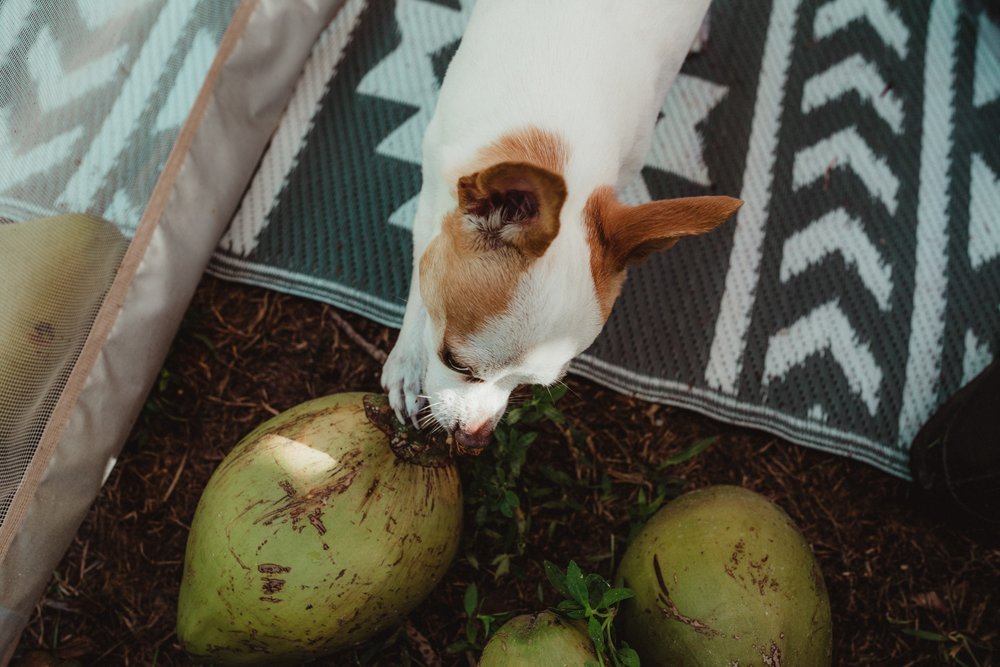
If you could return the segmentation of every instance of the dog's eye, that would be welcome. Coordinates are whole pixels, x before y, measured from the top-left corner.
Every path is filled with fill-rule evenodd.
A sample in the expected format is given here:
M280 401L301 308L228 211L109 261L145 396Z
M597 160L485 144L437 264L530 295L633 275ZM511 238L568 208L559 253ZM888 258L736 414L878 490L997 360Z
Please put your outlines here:
M482 382L482 380L476 377L470 367L463 365L456 360L450 348L444 348L440 354L441 359L445 366L451 370L466 377L469 381Z
M460 364L453 354L450 348L444 348L440 354L442 361L446 367L453 371L463 375L472 376L472 370L467 366Z

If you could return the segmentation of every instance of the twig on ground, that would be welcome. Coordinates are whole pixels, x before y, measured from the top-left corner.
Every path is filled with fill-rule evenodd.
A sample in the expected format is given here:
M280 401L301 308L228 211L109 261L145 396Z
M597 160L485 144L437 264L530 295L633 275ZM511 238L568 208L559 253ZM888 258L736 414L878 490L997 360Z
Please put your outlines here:
M373 358L381 364L385 362L387 357L386 353L364 338L342 317L332 309L327 308L326 312L341 331Z
M173 492L186 463L188 453L186 450L182 456L180 462L169 486L163 497L162 502L166 502Z

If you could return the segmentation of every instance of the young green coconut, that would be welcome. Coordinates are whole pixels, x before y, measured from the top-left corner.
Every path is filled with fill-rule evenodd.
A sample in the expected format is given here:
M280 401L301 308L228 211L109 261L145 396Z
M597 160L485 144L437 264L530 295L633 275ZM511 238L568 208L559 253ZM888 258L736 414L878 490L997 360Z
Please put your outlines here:
M384 397L353 392L310 400L267 421L240 441L211 477L196 510L189 537L178 606L177 630L180 641L191 655L218 664L286 664L325 654L362 642L399 621L426 597L450 566L461 537L462 501L459 477L444 443L429 441L395 421Z
M634 591L634 597L623 602L617 619L619 632L639 654L643 667L790 666L827 667L831 664L832 638L831 610L822 574L806 540L786 513L762 495L739 487L720 485L693 491L673 500L651 518L628 547L620 565L617 578Z
M568 620L550 611L543 611L538 613L521 615L507 621L496 633L485 646L478 667L583 667L590 661L596 662L597 657L591 640L581 623Z

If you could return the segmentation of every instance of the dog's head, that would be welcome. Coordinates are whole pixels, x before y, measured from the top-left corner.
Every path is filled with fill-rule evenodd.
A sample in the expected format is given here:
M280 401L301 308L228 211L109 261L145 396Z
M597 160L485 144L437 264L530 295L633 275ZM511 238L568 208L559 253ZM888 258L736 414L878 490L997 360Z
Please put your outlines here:
M655 251L670 247L681 237L707 232L725 221L741 203L728 197L702 197L659 201L632 207L619 203L610 186L572 194L560 172L562 154L549 152L541 156L528 150L527 159L504 159L457 179L456 207L444 217L441 232L431 241L420 261L420 288L429 316L424 335L429 358L424 387L435 420L454 434L461 449L479 452L490 442L492 431L504 413L511 391L521 384L553 384L564 375L571 359L586 349L599 334L621 289L627 268Z

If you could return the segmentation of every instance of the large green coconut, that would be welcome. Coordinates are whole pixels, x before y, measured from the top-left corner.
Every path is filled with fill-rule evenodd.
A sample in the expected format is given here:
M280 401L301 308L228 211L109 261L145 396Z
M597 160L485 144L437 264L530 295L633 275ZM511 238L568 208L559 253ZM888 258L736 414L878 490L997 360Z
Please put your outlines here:
M832 629L830 606L822 574L807 542L789 517L765 497L737 486L707 486L675 499L653 516L625 551L617 579L636 592L634 598L622 602L618 619L620 633L639 654L644 667L792 666L825 667L831 664Z
M482 652L479 667L583 667L589 661L596 661L597 657L591 640L581 623L568 620L550 611L544 611L536 614L527 614L515 617L506 622L489 641Z
M396 429L384 397L347 393L311 400L272 418L244 438L226 457L210 479L197 508L189 536L179 600L177 631L183 646L194 656L222 664L282 664L328 653L363 641L397 622L424 599L448 569L459 543L462 517L461 489L456 469L447 454L404 428Z

